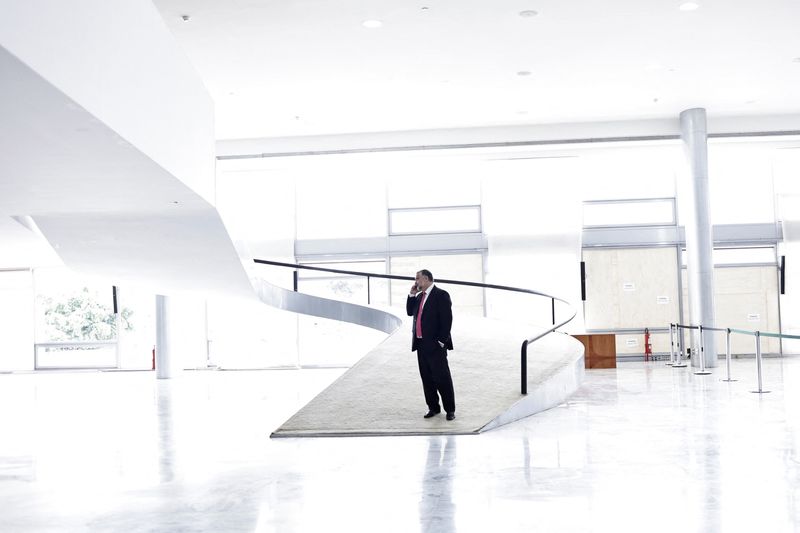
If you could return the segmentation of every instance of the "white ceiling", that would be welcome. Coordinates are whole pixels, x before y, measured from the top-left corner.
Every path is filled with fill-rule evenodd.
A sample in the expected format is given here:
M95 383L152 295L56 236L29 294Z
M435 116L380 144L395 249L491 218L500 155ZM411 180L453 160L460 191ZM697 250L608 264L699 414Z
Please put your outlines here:
M216 103L217 139L332 134L341 133L663 118L675 118L684 108L705 107L710 117L800 113L800 3L795 0L698 0L698 10L680 11L681 0L412 0L153 0L167 24L199 72ZM383 21L383 28L367 29L360 24L369 18ZM519 16L523 10L536 10L537 16Z

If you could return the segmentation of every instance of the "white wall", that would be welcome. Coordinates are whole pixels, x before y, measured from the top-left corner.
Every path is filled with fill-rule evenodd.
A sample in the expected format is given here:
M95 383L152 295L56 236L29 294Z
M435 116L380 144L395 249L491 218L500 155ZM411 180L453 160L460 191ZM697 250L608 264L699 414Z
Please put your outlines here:
M739 224L773 222L775 218L775 193L773 182L772 158L776 151L774 147L760 143L746 143L718 142L709 142L708 155L710 198L710 224Z

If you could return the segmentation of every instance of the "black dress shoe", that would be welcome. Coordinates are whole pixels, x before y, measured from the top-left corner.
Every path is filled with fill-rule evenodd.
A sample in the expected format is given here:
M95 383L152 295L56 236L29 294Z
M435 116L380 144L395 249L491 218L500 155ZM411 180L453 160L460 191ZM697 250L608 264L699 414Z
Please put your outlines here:
M425 419L430 418L440 413L441 412L440 410L434 411L433 410L429 410L424 416Z
M455 419L455 413L447 413L446 416L446 420L451 421Z

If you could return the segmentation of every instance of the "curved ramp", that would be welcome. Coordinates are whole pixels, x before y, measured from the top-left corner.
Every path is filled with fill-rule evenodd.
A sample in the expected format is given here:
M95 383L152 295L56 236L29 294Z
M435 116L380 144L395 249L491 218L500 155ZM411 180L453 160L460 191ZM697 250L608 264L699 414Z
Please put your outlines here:
M561 403L579 387L584 375L583 344L562 333L551 334L530 345L528 356L528 396L520 395L520 367L519 353L521 341L532 334L531 325L511 324L490 319L456 317L453 329L456 351L450 352L449 359L455 387L457 410L457 419L448 423L442 415L427 419L421 418L427 409L423 397L415 353L410 351L410 325L395 332L276 430L271 437L456 434L476 434L550 408Z

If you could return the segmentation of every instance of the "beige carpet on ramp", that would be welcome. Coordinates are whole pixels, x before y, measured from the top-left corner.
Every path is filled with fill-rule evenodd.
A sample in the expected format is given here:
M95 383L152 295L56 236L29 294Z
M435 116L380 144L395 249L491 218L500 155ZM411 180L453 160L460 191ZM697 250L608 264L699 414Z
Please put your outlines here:
M452 330L455 348L448 357L454 383L456 402L456 420L447 422L443 413L429 419L422 418L427 410L417 365L416 354L410 350L411 335L409 322L369 353L274 432L271 437L457 434L474 434L527 398L520 393L520 349L523 340L544 329L527 325L514 324L483 318L459 318ZM528 347L528 380L529 394L561 372L578 364L583 367L583 347L580 342L564 334L557 333L548 335Z

